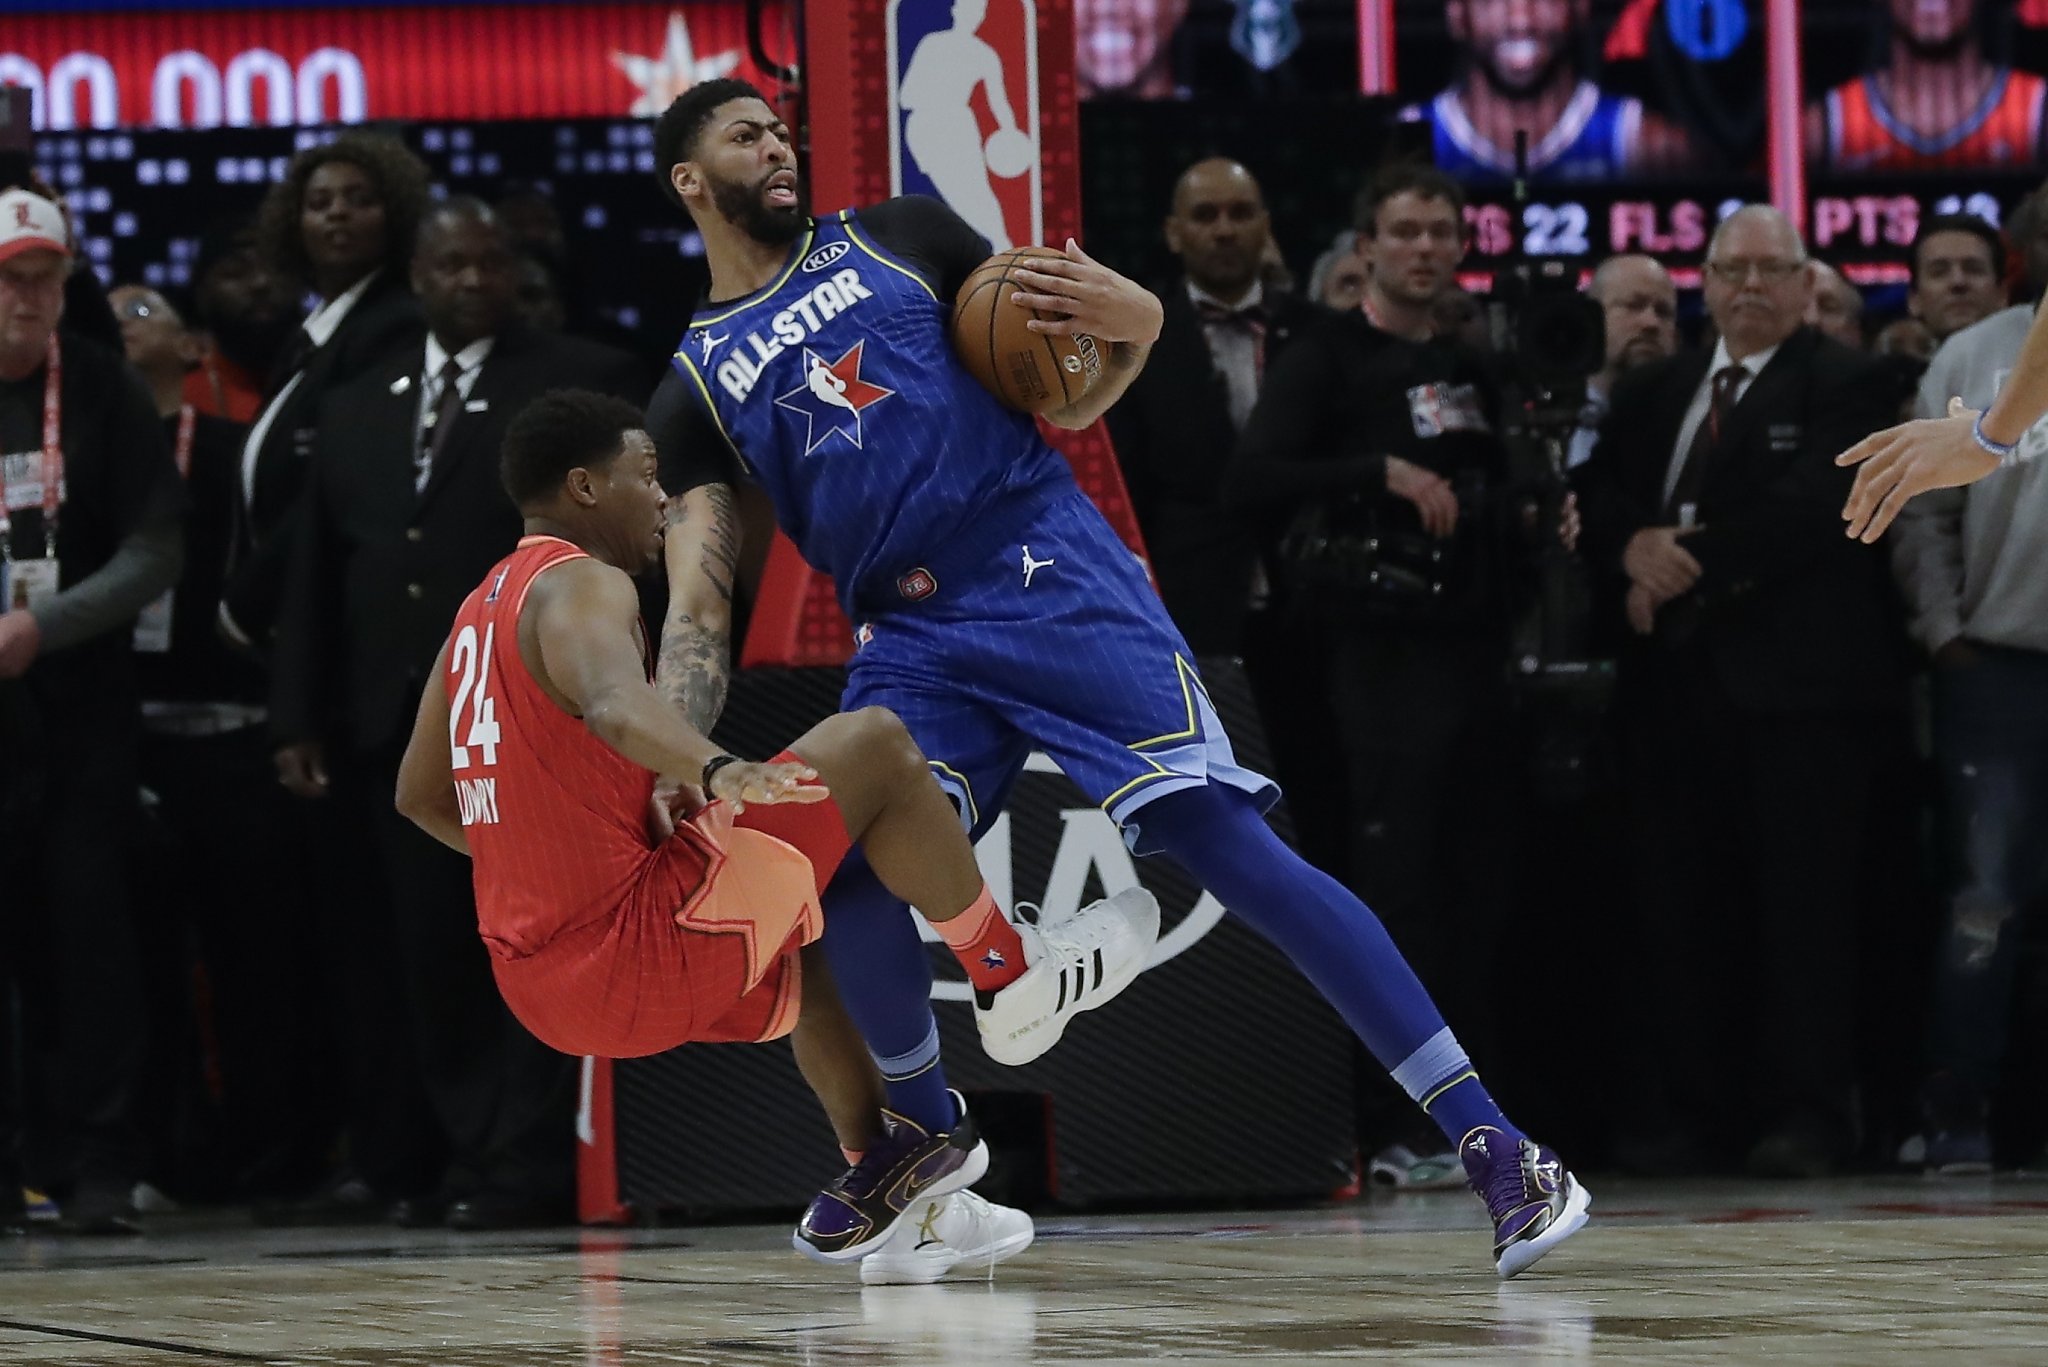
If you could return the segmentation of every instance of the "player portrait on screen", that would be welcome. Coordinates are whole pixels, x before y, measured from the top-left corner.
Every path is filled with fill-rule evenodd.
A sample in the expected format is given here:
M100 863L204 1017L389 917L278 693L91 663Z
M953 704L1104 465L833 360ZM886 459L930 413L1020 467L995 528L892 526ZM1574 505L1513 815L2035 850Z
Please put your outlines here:
M2030 167L2040 159L2046 79L1994 63L1983 50L1978 21L1986 0L1888 0L1871 6L1873 19L1888 26L1889 38L1884 64L1826 93L1805 115L1805 137L1810 165L1837 171L1902 171Z
M1172 62L1172 40L1187 15L1190 0L1074 0L1074 16L1077 94L1082 98L1113 96L1128 98L1170 98L1179 94Z
M1640 101L1604 92L1584 71L1591 0L1448 0L1444 11L1451 37L1461 50L1459 73L1451 85L1414 115L1431 123L1435 164L1460 179L1484 180L1513 174L1515 132L1528 134L1528 170L1550 181L1586 181L1683 164L1689 155L1685 137L1675 126L1646 111Z

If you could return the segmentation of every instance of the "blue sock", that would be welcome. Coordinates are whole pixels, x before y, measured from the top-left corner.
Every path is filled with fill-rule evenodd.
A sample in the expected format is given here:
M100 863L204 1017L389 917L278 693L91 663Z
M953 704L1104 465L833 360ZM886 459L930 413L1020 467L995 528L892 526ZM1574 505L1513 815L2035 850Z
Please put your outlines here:
M1143 831L1229 909L1281 949L1338 1011L1376 1059L1427 1112L1454 1146L1476 1125L1491 1125L1521 1137L1480 1085L1470 1063L1422 985L1377 918L1354 894L1308 863L1274 834L1247 795L1217 783L1164 795L1143 807Z
M939 1056L939 1038L930 998L933 979L929 957L907 906L881 885L857 849L848 855L822 897L825 927L821 944L833 973L840 998L883 1074L889 1108L933 1132L950 1131L958 1117Z

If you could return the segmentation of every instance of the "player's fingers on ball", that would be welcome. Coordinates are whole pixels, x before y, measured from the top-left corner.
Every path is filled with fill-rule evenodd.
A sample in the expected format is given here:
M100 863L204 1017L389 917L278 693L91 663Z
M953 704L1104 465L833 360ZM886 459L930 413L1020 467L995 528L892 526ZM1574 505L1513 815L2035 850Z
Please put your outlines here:
M1061 293L1071 289L1077 282L1073 276L1060 272L1015 267L1009 274L1008 279L1010 283L1045 292Z
M1076 330L1076 323L1071 319L1054 319L1050 320L1035 318L1027 321L1026 326L1027 330L1044 335L1072 335Z

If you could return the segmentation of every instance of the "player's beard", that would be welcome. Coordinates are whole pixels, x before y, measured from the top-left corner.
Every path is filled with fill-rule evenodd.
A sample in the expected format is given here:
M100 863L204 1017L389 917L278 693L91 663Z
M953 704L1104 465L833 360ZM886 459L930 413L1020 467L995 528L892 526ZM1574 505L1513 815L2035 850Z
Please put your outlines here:
M765 177L762 183L749 184L711 178L710 185L714 205L722 217L733 223L754 240L769 245L786 245L795 240L806 222L806 216L802 209L802 181L798 181L796 203L787 208L769 207L764 198Z

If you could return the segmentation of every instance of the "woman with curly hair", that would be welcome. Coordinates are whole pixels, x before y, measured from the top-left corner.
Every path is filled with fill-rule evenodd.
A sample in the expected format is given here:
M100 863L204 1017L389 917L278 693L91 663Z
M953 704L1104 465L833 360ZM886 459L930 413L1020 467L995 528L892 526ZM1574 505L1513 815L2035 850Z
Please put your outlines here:
M261 645L271 634L288 556L281 531L303 484L315 416L323 396L401 345L419 338L424 326L407 272L418 222L430 203L427 167L402 144L387 136L353 131L301 152L265 200L257 218L258 251L275 270L317 295L320 301L269 375L266 403L249 432L242 461L242 535L222 612L222 627L243 644Z

